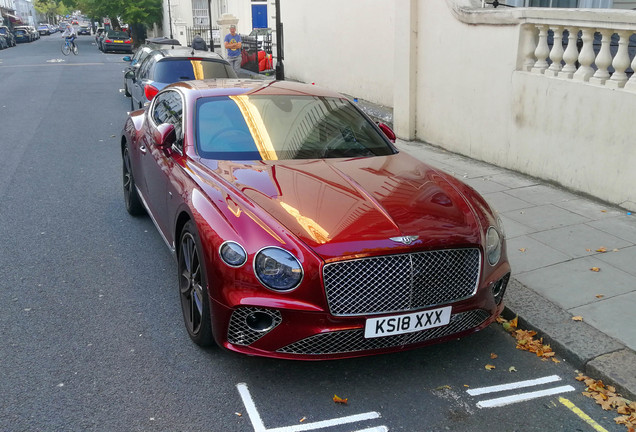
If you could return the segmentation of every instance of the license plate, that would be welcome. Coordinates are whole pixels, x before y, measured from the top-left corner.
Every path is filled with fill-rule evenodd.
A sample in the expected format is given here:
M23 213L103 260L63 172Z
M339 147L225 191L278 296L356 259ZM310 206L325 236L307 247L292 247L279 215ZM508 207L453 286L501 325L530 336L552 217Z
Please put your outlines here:
M450 322L451 312L452 307L448 306L441 308L420 312L377 318L370 318L366 320L365 327L365 338L371 338L410 333L446 325Z
M123 40L114 40L115 43L123 43Z

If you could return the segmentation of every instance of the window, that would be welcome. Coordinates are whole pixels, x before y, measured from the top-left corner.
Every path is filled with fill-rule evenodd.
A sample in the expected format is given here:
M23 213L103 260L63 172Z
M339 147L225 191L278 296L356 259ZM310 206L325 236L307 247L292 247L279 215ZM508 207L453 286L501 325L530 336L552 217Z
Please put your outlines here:
M264 96L254 95L240 95L236 96L207 98L197 101L196 126L196 143L200 156L204 158L224 160L268 160L366 157L393 154L394 150L377 128L347 100L335 98L277 95Z
M209 25L208 2L207 0L192 0L193 20L193 26L205 26Z
M154 81L165 83L170 83L187 80L199 80L213 78L235 78L236 76L234 72L230 66L224 62L209 60L198 58L187 58L185 59L165 59L158 63L153 74Z
M153 121L158 125L165 123L174 125L177 139L176 145L179 150L182 150L183 141L182 130L183 106L182 100L180 94L175 91L167 91L157 95L155 98L153 107L152 116Z

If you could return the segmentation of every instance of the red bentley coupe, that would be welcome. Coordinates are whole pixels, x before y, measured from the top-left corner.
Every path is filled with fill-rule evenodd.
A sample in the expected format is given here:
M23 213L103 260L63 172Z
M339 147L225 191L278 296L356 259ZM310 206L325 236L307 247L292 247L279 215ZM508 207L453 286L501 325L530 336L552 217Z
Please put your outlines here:
M203 346L214 344L245 354L304 360L333 359L399 351L464 336L488 326L503 309L502 299L510 274L501 222L483 198L462 182L396 149L391 140L396 138L387 125L377 125L341 94L303 84L233 79L179 82L164 88L145 109L129 113L121 138L125 206L131 215L149 214L176 259L182 310L187 331L194 342Z

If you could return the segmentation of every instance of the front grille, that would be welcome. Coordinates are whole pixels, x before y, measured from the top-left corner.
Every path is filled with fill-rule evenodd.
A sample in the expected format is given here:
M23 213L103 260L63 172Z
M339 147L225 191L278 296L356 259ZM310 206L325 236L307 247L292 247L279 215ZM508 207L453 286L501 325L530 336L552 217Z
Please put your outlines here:
M418 332L384 337L364 339L364 329L331 332L315 335L286 346L278 350L278 352L302 355L317 355L355 352L410 345L458 333L478 326L488 319L489 315L487 311L479 309L453 315L448 325L425 330Z
M279 311L261 308L243 307L244 308L239 308L232 313L228 329L228 342L233 344L246 346L253 343L272 330L282 322L282 317ZM272 317L273 325L265 331L258 331L249 327L246 320L249 315L256 312L265 313Z
M325 264L323 271L324 285L330 312L337 316L348 316L412 311L465 299L475 294L479 279L481 255L477 248L465 249L439 250L407 254L375 257Z

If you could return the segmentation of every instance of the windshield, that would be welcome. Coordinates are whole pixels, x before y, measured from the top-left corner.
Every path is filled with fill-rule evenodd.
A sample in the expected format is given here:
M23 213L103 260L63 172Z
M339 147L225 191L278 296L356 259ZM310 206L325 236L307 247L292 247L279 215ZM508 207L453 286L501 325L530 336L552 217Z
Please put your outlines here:
M187 80L198 80L214 78L236 78L236 75L229 64L223 62L198 58L189 58L187 59L166 59L158 62L155 68L153 78L156 82L170 83Z
M197 148L201 157L210 159L231 160L268 160L366 157L393 154L394 150L373 125L346 99L305 96L276 95L262 96L241 95L200 99L197 104L196 125Z

